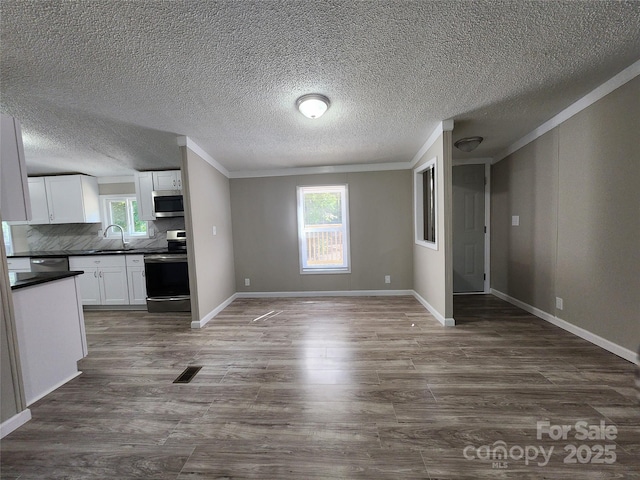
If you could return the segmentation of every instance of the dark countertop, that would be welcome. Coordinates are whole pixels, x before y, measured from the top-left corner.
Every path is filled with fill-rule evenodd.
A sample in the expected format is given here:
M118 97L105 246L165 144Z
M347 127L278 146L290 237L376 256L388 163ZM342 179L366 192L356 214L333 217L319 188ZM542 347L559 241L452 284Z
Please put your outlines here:
M16 257L43 257L78 256L101 255L141 254L150 253L174 253L168 251L167 247L162 248L134 248L125 250L119 249L106 249L102 250L98 249L80 250L39 251L15 252L11 255L6 256L9 258Z
M11 272L9 273L11 289L14 290L40 284L75 276L82 274L82 271L56 271L54 272L27 272L21 273Z

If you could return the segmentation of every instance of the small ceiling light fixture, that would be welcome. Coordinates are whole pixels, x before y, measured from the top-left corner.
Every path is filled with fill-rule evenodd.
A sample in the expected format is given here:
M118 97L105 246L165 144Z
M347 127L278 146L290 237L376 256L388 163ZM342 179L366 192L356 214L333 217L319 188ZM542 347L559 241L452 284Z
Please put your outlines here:
M330 103L329 99L325 96L320 94L308 94L302 96L296 101L296 105L300 112L305 116L313 119L318 118L324 114L329 107Z
M483 137L479 136L475 136L471 137L466 137L459 140L454 143L455 147L464 152L470 152L476 149L480 144L483 140Z

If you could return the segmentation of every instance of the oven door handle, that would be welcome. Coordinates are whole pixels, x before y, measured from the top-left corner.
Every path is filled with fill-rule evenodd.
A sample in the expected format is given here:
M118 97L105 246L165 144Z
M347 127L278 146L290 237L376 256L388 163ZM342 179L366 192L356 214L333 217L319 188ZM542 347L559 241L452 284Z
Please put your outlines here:
M172 296L152 297L147 297L147 302L166 302L185 301L189 301L190 299L190 295L180 295L176 296Z
M144 256L144 263L182 263L187 261L187 254L186 253L182 254L178 254L166 255L161 254L147 255Z

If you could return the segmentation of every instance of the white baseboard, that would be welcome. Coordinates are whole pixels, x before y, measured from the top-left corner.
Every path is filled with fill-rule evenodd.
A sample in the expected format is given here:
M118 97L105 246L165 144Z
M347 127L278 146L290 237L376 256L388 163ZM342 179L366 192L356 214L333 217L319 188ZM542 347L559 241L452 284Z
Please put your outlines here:
M632 363L636 363L637 356L635 352L619 345L615 343L589 331L541 310L512 297L502 292L492 289L491 293L497 297L510 303L538 317L602 348Z
M27 406L31 405L62 386L77 377L82 374L82 371L76 371L63 380L57 383L45 391L41 392L35 397L30 399L26 399Z
M492 288L491 293L497 297L514 305L538 317L551 323L555 317L553 315L519 300L504 293Z
M416 292L412 290L412 294L436 319L444 326L455 326L455 318L446 318L441 314L422 297Z
M191 329L196 329L204 327L206 324L223 310L237 298L238 294L234 294L231 296L202 318L198 321L191 321Z
M237 292L237 298L290 298L313 297L353 297L376 296L414 296L443 326L454 326L456 321L452 318L445 318L423 298L413 290L349 290L347 291L301 291L279 292Z
M26 423L32 418L31 412L28 408L8 419L0 424L0 438L3 438L18 428Z
M327 297L340 296L344 297L367 296L413 296L413 290L349 290L347 291L301 291L279 292L239 292L236 294L238 298L289 298L312 297Z

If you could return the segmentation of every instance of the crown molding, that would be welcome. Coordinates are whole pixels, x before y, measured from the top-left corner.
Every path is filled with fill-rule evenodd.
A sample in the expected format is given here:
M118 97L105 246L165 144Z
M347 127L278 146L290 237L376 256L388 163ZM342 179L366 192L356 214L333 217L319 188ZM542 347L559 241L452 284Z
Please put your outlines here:
M271 177L322 174L349 173L384 171L403 170L410 169L410 162L396 162L394 163L362 164L356 164L312 167L296 167L280 169L241 171L230 172L230 178L248 178Z
M494 158L493 163L496 163L530 143L588 107L631 80L640 75L640 59L562 111L552 118L512 144Z
M226 177L229 178L230 174L228 170L218 162L195 142L187 136L177 136L177 142L178 146L183 147L189 148Z
M277 169L249 170L244 171L240 170L230 172L187 136L177 136L177 142L180 147L185 146L201 157L228 178L233 179L288 176L320 174L352 173L403 170L409 170L413 168L426 152L435 142L444 131L453 131L454 120L447 120L439 122L429 137L410 162L395 162L339 165L310 167L297 167Z
M411 169L415 166L444 131L452 131L454 126L454 120L444 120L439 123L432 132L427 140L414 156L412 160L409 163L409 168Z

